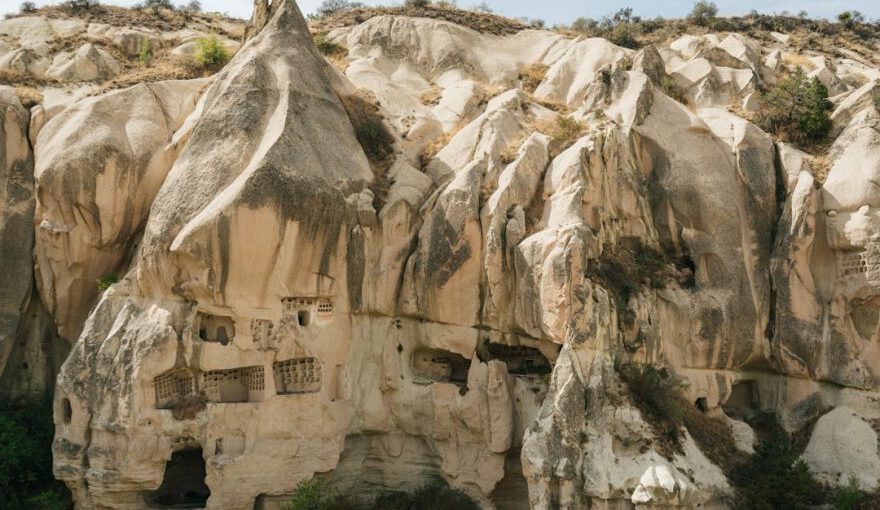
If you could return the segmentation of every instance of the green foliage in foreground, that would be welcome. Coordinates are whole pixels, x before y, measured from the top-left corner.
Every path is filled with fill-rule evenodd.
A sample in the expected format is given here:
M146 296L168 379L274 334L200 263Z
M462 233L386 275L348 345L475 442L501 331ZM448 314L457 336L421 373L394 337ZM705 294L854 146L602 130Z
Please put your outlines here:
M356 509L381 510L478 510L479 506L462 492L453 489L441 481L437 481L424 485L414 492L393 491L385 493L376 498L370 505L359 505L349 501L329 486L324 479L313 479L299 483L290 504L285 505L284 510L352 510Z
M223 66L230 59L230 54L228 50L214 33L204 37L200 37L196 39L197 48L194 57L196 62L201 68L215 70Z
M804 144L821 140L828 134L832 125L828 112L834 107L828 99L828 90L817 77L808 78L802 69L798 68L795 72L782 80L763 96L764 106L760 111L757 120L762 129L795 143Z
M54 427L50 403L40 404L23 403L23 404L0 404L0 493L3 499L2 507L7 510L66 510L72 508L69 494L64 485L54 479L52 471L52 456L51 447L54 437Z

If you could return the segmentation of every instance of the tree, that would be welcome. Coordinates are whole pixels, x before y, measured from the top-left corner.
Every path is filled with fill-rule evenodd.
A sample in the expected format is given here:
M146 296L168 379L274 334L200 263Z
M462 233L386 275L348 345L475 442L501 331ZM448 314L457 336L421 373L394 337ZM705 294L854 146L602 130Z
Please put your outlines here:
M573 31L582 34L588 34L593 32L597 29L599 24L598 21L592 18L578 17L572 24L570 28Z
M808 78L802 69L797 70L774 86L763 98L765 106L759 113L757 122L766 131L777 134L793 142L801 144L821 139L830 131L831 123L828 113L834 105L828 100L828 90L817 77Z
M20 12L25 13L31 13L36 12L37 9L35 3L30 1L26 1L21 4L20 8Z
M493 11L491 7L489 6L487 2L484 1L476 5L472 8L476 11L486 13L492 13Z
M348 0L324 0L315 11L321 16L327 16L342 11L360 7L362 6L362 4Z
M837 18L839 22L847 27L847 28L851 28L856 25L864 22L864 15L859 11L845 11L840 13Z
M202 7L201 3L197 0L191 0L184 8L184 10L188 12L200 12L202 11Z
M426 7L430 4L430 0L406 0L404 4L408 7L415 7L419 8Z
M62 3L62 7L70 11L76 12L88 10L98 6L99 4L98 0L67 0Z
M701 0L694 4L694 6L687 18L687 20L701 26L705 26L709 21L717 16L718 10L716 3L705 0Z

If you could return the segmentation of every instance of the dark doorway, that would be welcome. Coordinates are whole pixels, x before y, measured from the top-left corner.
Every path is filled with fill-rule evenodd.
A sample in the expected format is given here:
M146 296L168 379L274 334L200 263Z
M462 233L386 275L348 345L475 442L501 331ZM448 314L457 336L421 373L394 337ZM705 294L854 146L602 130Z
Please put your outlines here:
M144 497L145 502L149 508L160 509L181 509L204 508L210 495L210 490L205 482L206 474L206 467L201 448L183 450L173 453L171 458L166 464L164 477L161 485L157 490L147 493Z

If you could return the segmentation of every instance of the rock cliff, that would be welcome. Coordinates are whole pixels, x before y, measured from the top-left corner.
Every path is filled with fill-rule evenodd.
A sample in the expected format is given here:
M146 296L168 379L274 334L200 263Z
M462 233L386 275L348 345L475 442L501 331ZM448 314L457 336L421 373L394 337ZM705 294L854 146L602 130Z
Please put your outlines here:
M729 508L729 465L705 440L708 429L730 439L729 456L754 452L755 432L745 419L764 410L777 413L787 431L808 434L802 457L819 480L835 486L854 474L868 487L880 481L877 425L880 421L880 157L880 69L866 58L795 53L783 37L760 41L738 33L689 35L635 51L598 39L523 27L498 32L435 18L385 14L328 28L318 49L294 0L259 1L242 47L232 40L242 27L208 24L138 29L76 18L24 16L0 22L0 68L33 76L45 98L27 111L13 87L0 86L0 274L0 391L9 396L55 391L54 473L70 487L79 509L134 509L194 505L218 509L281 508L301 481L317 476L363 503L388 490L410 490L439 478L488 509ZM779 141L748 120L761 106L760 93L809 56L808 71L831 90L833 141L821 157ZM235 56L214 76L101 86L130 71L126 59L148 40L176 55L191 53L194 36L222 29ZM679 380L687 419L668 435L640 403L628 369L659 366ZM391 145L377 156L384 132Z

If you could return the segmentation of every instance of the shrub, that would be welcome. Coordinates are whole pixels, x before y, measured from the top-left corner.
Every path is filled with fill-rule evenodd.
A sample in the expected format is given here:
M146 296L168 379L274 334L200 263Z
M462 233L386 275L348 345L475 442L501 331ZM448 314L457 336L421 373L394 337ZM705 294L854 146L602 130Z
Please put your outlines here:
M585 35L594 33L598 29L599 23L598 21L592 18L579 17L574 21L570 27L570 30L580 34L585 34Z
M686 403L682 396L684 384L678 377L665 368L658 368L652 365L629 362L617 365L617 371L621 379L625 383L636 406L651 425L660 440L676 451L680 448L681 429L686 411Z
M111 272L98 279L96 282L96 285L99 292L103 292L110 288L112 285L118 282L118 276L115 272Z
M545 79L548 66L539 63L535 63L526 66L521 69L519 73L519 80L520 78L522 88L529 93L533 93L544 79Z
M51 510L65 510L72 507L66 488L54 479L52 472L52 456L51 447L54 437L54 429L51 406L48 402L43 404L25 403L18 405L4 404L0 405L0 473L0 492L3 496L4 508L10 510L42 509Z
M382 164L394 151L392 144L395 140L386 128L378 108L375 104L356 94L340 97L354 129L356 137L370 162L376 164Z
M23 13L32 13L37 11L37 9L35 3L30 1L24 1L20 6L20 12Z
M763 95L764 107L758 113L757 122L764 130L773 133L789 141L801 144L822 139L830 130L832 125L828 113L832 108L832 103L827 99L828 95L827 89L817 77L807 78L802 69L798 67L795 72L779 82L767 93Z
M339 498L338 494L329 487L324 479L311 479L299 483L295 490L293 498L288 504L283 507L283 510L331 510L335 505Z
M230 55L228 50L215 34L211 34L205 37L200 37L196 39L197 47L194 56L196 62L201 68L215 70L223 66L229 60Z
M858 11L845 11L840 13L837 17L838 21L842 24L848 28L851 28L857 24L864 22L864 17L862 13Z
M634 49L639 47L636 37L638 32L638 25L633 23L621 23L614 27L607 36L609 41L618 46Z
M349 0L323 0L322 2L316 10L319 16L327 16L338 12L355 8L362 7L362 4L358 2L352 2Z
M716 17L718 12L718 8L714 2L704 0L700 0L694 4L692 11L687 15L687 20L698 25L703 26L707 25L709 21Z
M805 510L822 503L823 496L821 487L812 477L805 463L798 458L800 454L791 438L779 424L775 415L763 415L754 424L759 430L764 428L763 437L755 449L755 454L745 463L735 469L731 477L736 489L736 503L735 508L743 510L773 510L778 509Z
M427 7L431 2L428 0L406 0L405 2L405 6L410 7L419 7L417 8Z
M99 4L98 0L67 0L60 5L67 10L75 12L89 10L94 8L98 6Z
M192 0L183 8L185 11L192 12L200 12L202 11L202 7L201 3L197 0Z
M139 61L142 66L149 66L152 59L152 52L151 43L149 38L144 37L141 42L139 52Z
M550 126L539 130L550 136L549 150L552 157L554 157L573 144L583 134L586 129L585 125L568 116L559 115Z
M327 56L334 56L339 54L345 52L345 48L328 39L322 35L316 35L314 39L317 49L323 54Z
M480 507L466 495L460 491L450 488L444 481L436 481L420 487L415 493L393 492L381 495L371 505L371 510L414 510L421 509L444 510L478 510Z
M483 1L478 4L473 6L473 10L484 13L492 13L493 11L492 9L487 2Z
M151 9L154 14L159 14L161 9L175 10L175 6L172 4L170 0L145 0L139 5L143 8Z

